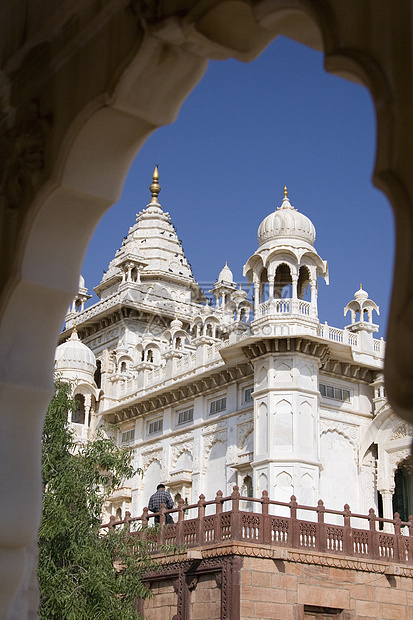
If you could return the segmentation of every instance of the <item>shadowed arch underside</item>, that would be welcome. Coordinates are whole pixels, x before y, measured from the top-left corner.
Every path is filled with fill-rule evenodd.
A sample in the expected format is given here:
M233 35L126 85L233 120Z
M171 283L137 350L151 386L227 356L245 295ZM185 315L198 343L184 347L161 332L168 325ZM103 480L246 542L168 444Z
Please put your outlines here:
M327 71L364 83L371 92L376 108L378 138L374 182L388 197L395 211L397 240L395 275L388 336L386 371L388 397L397 412L412 420L413 386L413 323L410 318L413 307L413 183L412 70L410 48L412 26L410 2L399 3L397 13L390 3L333 0L251 1L232 0L158 3L84 1L70 7L64 2L33 2L28 7L5 0L1 48L2 155L0 280L1 404L2 426L0 492L9 508L0 538L0 618L33 618L37 604L34 548L41 508L40 439L44 411L50 396L53 354L63 317L78 287L80 267L93 231L104 212L119 198L127 171L140 147L155 129L174 121L186 96L202 77L209 59L253 60L274 38L281 34L324 51ZM21 428L25 429L28 442L21 442Z

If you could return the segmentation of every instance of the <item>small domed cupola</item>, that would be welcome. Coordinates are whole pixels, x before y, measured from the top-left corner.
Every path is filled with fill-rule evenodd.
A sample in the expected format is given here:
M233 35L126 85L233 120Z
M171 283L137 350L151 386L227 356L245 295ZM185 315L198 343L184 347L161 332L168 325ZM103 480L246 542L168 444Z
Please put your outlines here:
M312 221L292 206L285 185L283 199L280 207L264 219L258 229L258 238L259 246L255 253L250 257L244 267L244 274L254 286L254 320L266 320L271 317L278 317L284 321L289 321L292 315L306 323L311 322L314 329L318 320L317 301L318 276L323 277L328 285L328 269L327 262L322 260L314 248L316 233Z
M292 206L288 196L287 186L284 186L284 197L280 206L263 220L258 229L257 237L260 246L269 242L287 238L292 239L296 238L313 245L316 237L315 227L309 218L299 212L296 208Z
M379 316L379 306L369 298L367 291L363 290L360 283L360 289L355 292L353 300L348 303L344 310L344 315L345 317L350 310L351 318L351 324L346 327L346 329L355 332L363 330L370 332L377 332L379 328L379 325L373 323L373 309Z
M65 320L67 323L70 319L74 319L78 313L83 312L85 304L92 296L88 294L88 290L85 284L84 276L80 275L79 280L78 291L72 302L72 303L68 310Z
M225 265L220 272L217 280L214 285L214 287L211 292L213 293L216 299L216 307L219 308L219 307L224 308L225 304L229 301L231 295L236 289L236 284L233 279L233 274L226 261Z
M220 283L226 283L233 284L234 282L233 277L233 273L232 272L226 263L224 267L222 269L218 277L217 282Z
M69 339L57 347L55 355L55 372L59 373L63 379L72 381L76 380L83 381L89 384L94 384L94 374L96 370L96 359L94 354L89 347L80 341L75 327Z

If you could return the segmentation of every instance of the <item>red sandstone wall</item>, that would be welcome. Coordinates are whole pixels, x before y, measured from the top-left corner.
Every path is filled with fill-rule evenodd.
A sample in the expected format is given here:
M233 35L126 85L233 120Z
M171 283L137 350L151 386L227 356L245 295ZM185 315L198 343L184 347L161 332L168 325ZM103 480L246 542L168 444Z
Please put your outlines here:
M170 579L166 580L152 582L151 589L153 593L153 598L144 601L144 616L150 620L171 620L176 613L177 607L177 595L173 586L173 580Z
M189 610L190 612L190 620L221 620L221 591L217 584L216 580L213 575L205 575L200 577L196 588L191 593Z
M413 581L412 577L394 576L387 576L381 573L336 567L332 567L278 560L245 557L241 571L241 620L265 620L331 620L413 620Z

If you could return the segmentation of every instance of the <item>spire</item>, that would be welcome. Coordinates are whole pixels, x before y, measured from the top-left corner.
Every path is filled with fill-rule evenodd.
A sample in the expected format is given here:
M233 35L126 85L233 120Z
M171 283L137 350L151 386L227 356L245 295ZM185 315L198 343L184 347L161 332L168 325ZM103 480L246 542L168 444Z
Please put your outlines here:
M159 206L158 196L161 190L161 188L158 181L159 181L159 177L158 166L155 166L152 179L153 179L153 181L149 188L151 192L152 197L150 203L151 204L158 204Z
M286 184L284 187L284 194L281 206L277 208L280 209L289 209L296 210L292 206L288 197L288 192Z
M74 323L72 332L71 336L67 339L70 340L78 341L80 340L77 332L77 328L76 323Z

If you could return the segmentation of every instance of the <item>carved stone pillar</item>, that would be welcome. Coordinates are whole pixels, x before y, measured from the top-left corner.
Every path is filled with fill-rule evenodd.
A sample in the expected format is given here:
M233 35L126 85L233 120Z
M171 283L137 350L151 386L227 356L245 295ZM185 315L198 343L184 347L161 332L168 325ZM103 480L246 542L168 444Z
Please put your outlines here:
M387 519L393 519L393 505L392 500L393 496L394 488L392 490L388 489L382 490L380 492L382 497L383 505L383 517ZM384 531L393 533L393 529L392 525L388 523L384 523L384 528L383 526Z
M317 290L316 283L312 282L311 285L311 313L312 317L317 318L318 314L318 313L317 294L318 296Z

